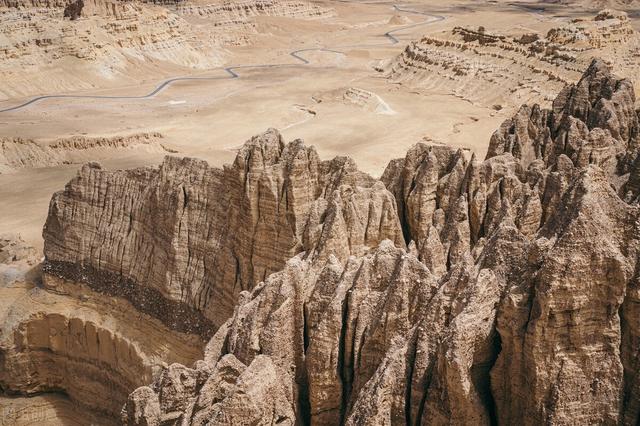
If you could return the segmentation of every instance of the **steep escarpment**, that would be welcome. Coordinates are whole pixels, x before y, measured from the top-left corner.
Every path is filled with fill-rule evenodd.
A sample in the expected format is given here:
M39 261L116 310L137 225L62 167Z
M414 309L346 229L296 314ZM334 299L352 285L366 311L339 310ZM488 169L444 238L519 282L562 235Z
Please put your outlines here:
M358 170L352 160L340 157L330 161L320 161L314 149L305 147L301 140L286 144L274 129L245 143L233 165L221 169L210 167L203 161L168 157L159 168L109 172L94 164L86 165L63 191L54 195L43 234L45 239L45 273L85 283L97 291L127 298L139 309L156 316L175 329L209 335L230 316L239 292L252 288L272 273L280 270L288 259L303 251L309 257L321 259L333 254L344 261L351 255L360 255L387 238L404 245L392 195L378 182Z
M638 258L640 247L640 213L632 187L637 179L637 116L631 84L612 76L603 62L594 61L578 83L562 91L549 111L537 106L523 109L496 132L485 161L442 145L416 145L404 159L392 160L382 179L398 205L393 210L408 246L399 240L367 245L371 250L323 251L320 243L313 256L301 252L282 264L279 270L242 289L231 315L210 340L203 360L189 367L175 363L164 370L154 382L131 393L122 412L126 424L284 423L351 424L576 424L636 424L639 415L638 348Z

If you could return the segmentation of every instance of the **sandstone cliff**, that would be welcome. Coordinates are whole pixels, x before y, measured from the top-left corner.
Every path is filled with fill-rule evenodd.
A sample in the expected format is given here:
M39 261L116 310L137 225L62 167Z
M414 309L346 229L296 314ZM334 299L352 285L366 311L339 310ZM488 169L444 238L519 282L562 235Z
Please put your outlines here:
M330 253L345 261L350 255L360 255L386 238L404 246L393 196L378 182L358 170L352 160L343 157L321 162L313 148L308 148L299 140L286 144L274 129L247 142L240 151L233 165L221 169L209 167L204 161L168 157L159 168L109 172L94 163L83 167L76 178L52 199L44 231L46 260L44 270L48 274L82 282L99 291L128 298L138 309L156 316L175 329L207 335L230 316L239 292L252 288L272 273L280 270L288 259L304 251L307 257L323 259Z
M416 145L404 159L391 161L382 179L395 198L397 218L408 246L401 241L383 241L374 249L341 251L347 240L339 237L329 251L316 244L316 255L301 253L280 264L279 271L244 285L231 315L208 343L203 360L190 367L173 363L154 382L131 393L123 411L123 421L128 424L480 424L636 424L640 418L639 333L638 261L640 234L640 210L632 193L637 177L637 115L630 83L614 78L602 62L594 61L581 80L558 95L551 111L534 106L506 122L495 134L484 162L444 146ZM60 218L56 204L62 196L55 196L51 215Z

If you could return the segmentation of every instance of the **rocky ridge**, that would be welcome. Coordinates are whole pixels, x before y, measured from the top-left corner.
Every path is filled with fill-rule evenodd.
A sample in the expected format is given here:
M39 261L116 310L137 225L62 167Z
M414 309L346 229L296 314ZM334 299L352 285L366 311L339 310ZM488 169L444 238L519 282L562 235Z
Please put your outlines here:
M640 302L638 285L640 162L638 150L639 122L632 83L614 76L604 61L594 60L578 82L561 90L550 109L525 105L494 133L485 161L445 145L417 144L404 158L391 161L379 182L363 173L347 157L323 161L299 140L286 144L274 129L247 141L231 165L218 170L199 160L168 157L160 167L109 172L94 164L86 165L64 190L53 196L45 230L44 282L48 288L70 288L114 296L171 330L210 337L202 360L192 365L175 363L155 372L153 382L130 393L121 415L125 424L435 424L556 423L635 424L640 417L640 381L638 377Z
M113 151L130 150L143 150L154 153L175 153L176 151L161 144L162 135L158 133L141 133L126 136L91 138L79 136L54 140L50 143L38 142L29 139L15 138L0 138L0 173L5 173L24 168L30 168L49 167L62 164L84 163L88 158L99 159L107 153L112 155Z
M299 139L286 145L277 131L271 130L247 142L238 154L233 165L218 170L196 159L167 157L160 168L107 172L95 164L86 165L64 190L53 197L44 231L47 274L84 282L94 289L125 297L142 310L160 318L167 324L183 331L210 333L230 316L239 293L252 287L283 267L287 260L301 252L320 260L330 253L341 259L362 254L386 238L404 245L393 198L383 185L357 169L352 160L340 157L322 162L313 148L307 148ZM103 217L104 206L111 206L109 217Z
M625 13L607 9L586 20L577 19L565 22L543 34L513 30L506 34L493 33L488 27L475 28L457 27L452 30L427 36L408 45L404 52L388 63L378 68L391 80L419 88L449 92L478 104L488 106L518 106L522 103L539 103L552 100L565 85L577 80L593 58L598 57L609 63L617 74L634 81L638 80L638 52L640 48L640 38Z
M484 162L446 146L417 145L402 159L392 161L381 179L396 198L398 216L408 247L386 240L367 252L346 257L331 254L312 258L301 253L286 262L281 270L239 294L233 313L207 344L204 360L191 367L170 365L153 384L134 390L122 412L126 424L239 424L293 424L311 422L319 424L542 424L635 424L640 416L640 383L637 378L640 299L638 295L639 214L634 191L638 113L634 110L635 96L628 81L615 78L602 61L594 61L578 83L562 91L549 111L533 105L530 116L520 112L496 131Z

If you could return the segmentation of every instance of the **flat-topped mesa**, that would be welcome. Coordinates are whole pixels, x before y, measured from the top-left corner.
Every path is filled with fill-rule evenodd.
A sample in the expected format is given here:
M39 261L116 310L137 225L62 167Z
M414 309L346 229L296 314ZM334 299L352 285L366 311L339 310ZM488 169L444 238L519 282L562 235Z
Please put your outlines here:
M82 282L99 291L127 298L137 309L156 317L178 330L209 335L230 316L238 294L253 287L272 273L281 269L288 259L301 252L310 257L325 257L330 251L344 261L350 254L358 255L387 238L404 245L392 195L382 185L358 170L352 160L344 157L322 162L313 148L307 148L299 139L286 145L277 131L269 130L247 142L239 152L233 165L220 169L196 159L167 157L160 167L108 172L95 164L86 164L64 189L53 196L44 232L45 275L52 274L70 281Z
M391 161L382 179L395 197L409 251L385 241L374 249L343 262L334 257L295 257L250 292L242 292L232 316L208 343L204 360L189 368L174 363L150 386L141 387L131 394L123 411L123 422L134 425L171 423L201 425L214 418L232 424L339 424L350 425L409 424L635 424L640 416L640 352L640 294L638 283L640 251L640 207L624 201L611 185L624 177L617 174L626 160L622 155L609 171L595 154L575 163L564 151L551 162L534 156L529 162L507 150L489 155L484 161L444 145L419 145L411 149L405 158ZM550 117L562 113L575 123L599 113L624 85L619 82L611 85L596 62ZM619 127L609 117L595 120L602 128L583 123L588 133L599 131L626 147L625 130L634 126L618 118ZM579 108L578 93L588 97L589 109ZM611 96L587 96L611 88Z

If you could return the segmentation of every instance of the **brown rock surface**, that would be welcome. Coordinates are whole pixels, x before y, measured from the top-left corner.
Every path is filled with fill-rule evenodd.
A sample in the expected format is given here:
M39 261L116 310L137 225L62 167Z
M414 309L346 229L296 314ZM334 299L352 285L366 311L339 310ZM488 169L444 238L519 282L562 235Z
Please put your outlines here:
M398 216L410 251L384 240L377 248L349 253L334 249L313 257L300 253L250 291L242 291L232 315L209 342L203 360L190 369L174 364L150 387L143 387L131 394L122 415L127 424L201 424L205 421L262 424L308 422L320 424L636 424L639 412L638 351L638 299L637 284L640 209L622 199L619 190L629 177L625 167L635 155L637 119L626 83L611 76L602 63L595 61L577 85L560 93L551 111L536 106L522 110L497 132L485 162L443 145L416 145L403 160L392 160L382 179L396 198ZM560 145L559 140L577 142Z
M343 261L351 255L360 255L386 238L404 245L392 195L380 184L358 170L352 160L340 157L330 161L320 161L314 149L305 147L300 140L286 144L274 129L247 142L239 152L233 165L220 169L210 167L203 161L168 157L159 168L109 172L94 164L86 165L63 191L54 196L44 231L46 260L44 268L46 273L82 282L99 291L125 297L139 309L160 318L170 326L207 335L228 318L239 293L252 287L283 266L288 259L303 251L307 256L322 259L330 252ZM103 215L108 205L109 215Z
M71 419L79 423L113 424L129 394L137 387L149 382L162 372L166 363L177 362L189 364L202 357L203 341L198 337L174 332L159 321L139 313L126 301L106 297L89 289L49 277L43 285L37 285L37 278L26 274L13 273L10 280L0 279L3 297L0 304L0 387L3 391L0 408L5 415L2 420L11 423L11 416L15 415L14 421L21 424L48 420L54 424L56 419ZM22 269L15 262L5 265L0 264L0 272L5 272L4 268ZM16 404L20 397L36 398L32 404ZM7 278L6 272L0 278Z
M351 159L340 157L325 162L300 140L287 143L272 129L244 143L233 164L218 169L196 159L167 157L160 167L110 171L90 162L52 199L46 227L42 283L28 275L38 268L34 252L15 236L0 237L0 272L5 300L0 301L0 388L9 395L56 395L35 405L85 413L97 423L120 416L124 424L526 424L637 424L640 414L640 295L638 282L640 239L638 121L632 85L616 77L602 61L595 60L577 83L561 91L549 109L525 105L495 132L485 161L465 151L438 144L416 144L403 159L392 160L379 181L359 171ZM127 142L75 140L49 145L49 149L83 149L87 146L119 147Z
M75 20L81 17L82 9L84 8L84 4L83 0L75 0L77 1L70 2L65 6L64 11L64 17L71 20Z

